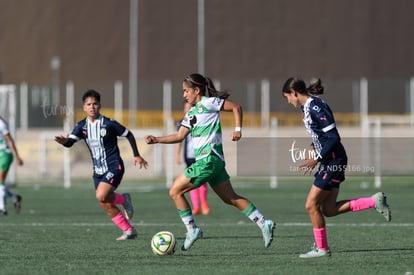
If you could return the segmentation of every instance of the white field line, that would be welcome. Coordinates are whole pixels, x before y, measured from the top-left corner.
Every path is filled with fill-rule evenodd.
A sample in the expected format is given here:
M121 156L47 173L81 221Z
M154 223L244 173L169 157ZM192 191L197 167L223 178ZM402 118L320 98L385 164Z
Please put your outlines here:
M67 222L59 223L47 222L43 223L39 222L33 223L5 223L0 223L0 227L15 226L22 227L93 227L114 226L113 223L75 223ZM330 227L414 227L414 223L328 223L327 226ZM208 224L199 223L200 226L205 227L223 227L246 226L256 226L252 223L242 222L237 223L215 224L210 223ZM163 226L181 226L183 223L146 223L142 221L137 223L133 223L134 226L142 227ZM283 223L279 223L275 222L277 227L307 227L312 226L311 223L291 222Z

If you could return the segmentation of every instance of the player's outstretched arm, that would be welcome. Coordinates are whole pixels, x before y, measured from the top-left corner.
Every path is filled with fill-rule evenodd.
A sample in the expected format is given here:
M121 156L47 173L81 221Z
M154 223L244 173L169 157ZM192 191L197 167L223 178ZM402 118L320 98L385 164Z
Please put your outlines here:
M140 169L144 167L146 170L148 166L148 165L147 161L141 156L138 150L138 149L135 138L132 132L130 131L129 131L126 137L129 142L134 155L133 160L133 164L136 165L138 164Z
M60 136L55 136L55 139L54 140L60 144L62 144L62 145L69 141L68 134L66 137L62 135L58 135Z
M68 134L66 137L62 135L58 135L60 136L55 136L55 138L54 140L60 144L61 144L66 147L70 147L77 141L68 137L70 136Z
M173 134L165 136L162 136L156 137L152 135L148 135L144 137L145 142L148 144L155 144L157 143L170 144L182 142L189 133L189 129L183 126L181 126L177 132Z

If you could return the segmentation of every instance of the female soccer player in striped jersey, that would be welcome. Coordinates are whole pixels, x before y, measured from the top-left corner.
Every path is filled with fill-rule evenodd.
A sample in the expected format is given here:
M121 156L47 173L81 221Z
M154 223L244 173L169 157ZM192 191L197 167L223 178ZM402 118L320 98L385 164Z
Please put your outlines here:
M101 103L100 102L100 94L94 90L87 90L82 97L83 105L83 109L87 116L86 118L77 123L71 134L66 137L61 135L55 137L55 141L66 147L70 147L79 140L84 139L89 149L93 164L94 171L93 177L96 193L96 198L115 225L123 231L123 235L116 239L121 240L133 239L137 237L137 233L135 229L129 222L133 214L133 207L129 193L124 194L120 194L115 191L121 182L124 172L124 164L120 154L117 142L119 136L127 138L133 151L133 164L141 167L147 168L147 162L139 154L134 135L122 125L116 121L106 117L100 114ZM123 214L116 205L123 205Z
M229 93L217 91L210 79L199 74L192 74L184 78L182 85L184 99L193 106L186 114L178 131L174 134L157 137L150 135L145 137L145 141L149 144L162 143L175 143L182 142L190 133L193 140L196 161L174 180L169 192L170 196L175 203L178 213L187 229L186 238L181 249L186 250L190 249L194 242L202 236L202 230L197 226L189 204L184 195L185 193L198 187L207 181L214 191L224 202L237 208L261 229L265 247L269 246L273 238L273 231L275 224L272 220L266 219L258 209L247 199L236 194L232 187L225 165L222 143L222 132L220 120L220 111L234 112L235 128L231 135L233 142L241 139L242 115L241 106L228 100Z
M387 204L384 192L379 192L370 197L352 199L348 200L337 201L339 191L340 183L344 181L347 162L347 157L345 149L341 142L340 136L337 129L333 114L329 106L321 99L315 95L322 94L324 89L320 79L314 80L308 88L304 81L300 79L291 77L285 83L282 89L283 96L287 99L288 103L297 108L301 107L303 114L303 121L306 129L312 137L312 150L315 150L314 157L307 160L301 167L306 173L311 173L314 168L319 164L318 170L315 174L315 180L308 194L305 207L312 223L315 243L314 249L299 256L303 258L327 257L331 255L329 248L327 239L326 226L324 216L329 217L335 216L350 211L355 212L371 208L375 208L387 221L391 221L391 213Z

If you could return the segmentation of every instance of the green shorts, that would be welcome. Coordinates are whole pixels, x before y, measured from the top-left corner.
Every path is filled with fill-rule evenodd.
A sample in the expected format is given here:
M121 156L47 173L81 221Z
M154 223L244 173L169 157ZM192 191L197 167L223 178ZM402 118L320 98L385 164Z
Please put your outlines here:
M191 178L191 183L198 187L207 182L208 182L211 187L213 187L229 179L230 178L228 174L225 169L225 162L221 160L218 156L214 155L209 155L208 157L198 160L190 166L184 170L184 174L187 178Z
M1 152L0 155L0 171L8 171L10 167L13 160L13 154L11 153L5 152Z

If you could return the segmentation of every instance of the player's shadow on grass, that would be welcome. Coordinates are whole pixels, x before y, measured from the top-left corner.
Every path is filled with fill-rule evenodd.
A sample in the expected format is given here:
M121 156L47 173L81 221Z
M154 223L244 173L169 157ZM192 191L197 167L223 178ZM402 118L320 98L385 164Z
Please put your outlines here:
M263 238L260 232L258 234L253 236L254 235L248 236L250 235L240 236L241 235L229 236L230 235L225 236L221 235L222 236L214 235L206 236L205 233L201 239L210 239L214 240L223 239L258 239L262 240ZM305 238L310 236L308 235L288 235L290 236L282 235L284 236L278 235L275 231L273 238L274 241L280 239L280 240L285 239L290 239ZM183 240L186 238L184 237L177 237L177 240Z
M262 237L260 236L210 236L206 236L204 235L201 239L206 240L210 240L227 239L262 239ZM177 240L185 240L185 238L183 237L177 237Z

